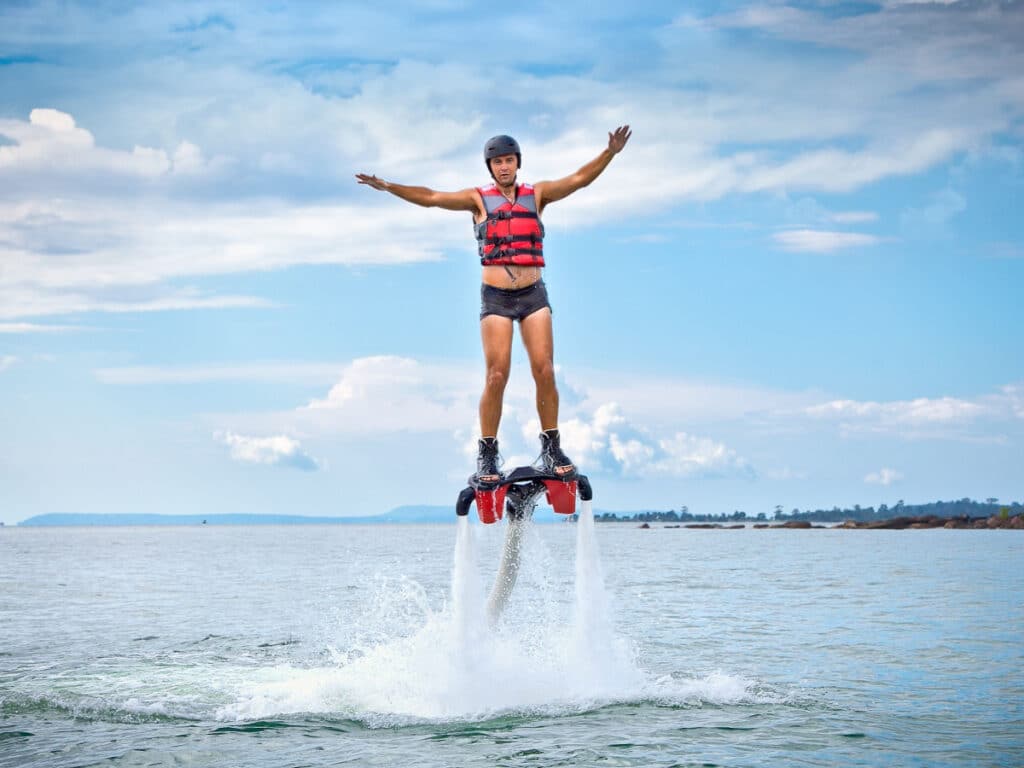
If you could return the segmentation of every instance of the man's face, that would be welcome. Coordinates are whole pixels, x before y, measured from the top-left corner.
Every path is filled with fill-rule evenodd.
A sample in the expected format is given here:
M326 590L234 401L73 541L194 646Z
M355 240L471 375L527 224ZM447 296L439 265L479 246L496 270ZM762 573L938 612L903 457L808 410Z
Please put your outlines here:
M509 185L513 183L518 169L518 162L515 154L509 154L496 157L490 160L490 166L493 174L498 183L502 185Z

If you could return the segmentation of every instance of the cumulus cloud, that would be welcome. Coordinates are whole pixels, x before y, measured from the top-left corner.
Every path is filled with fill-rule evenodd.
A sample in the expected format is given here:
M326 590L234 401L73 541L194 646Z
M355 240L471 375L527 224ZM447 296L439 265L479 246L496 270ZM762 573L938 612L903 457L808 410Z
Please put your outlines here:
M875 245L880 241L878 237L861 233L840 232L803 229L783 231L773 235L773 239L782 246L785 250L797 252L831 253L841 249Z
M404 357L382 355L356 359L344 367L327 394L291 411L218 417L223 425L231 424L230 433L275 431L313 435L326 439L373 435L380 437L431 433L450 436L460 463L475 457L478 434L477 409L483 376L477 363L423 361ZM719 439L664 425L678 421L672 414L642 411L632 414L616 402L600 401L575 379L567 380L560 371L562 445L573 460L590 471L607 472L626 478L693 477L724 475L754 476L750 463ZM500 435L502 456L507 467L530 464L538 457L540 425L535 410L533 384L527 377L519 377L507 388ZM239 373L232 366L199 371L184 371L113 370L103 375L114 383L137 383L150 380L183 382Z
M71 115L54 109L36 108L31 111L28 122L6 119L0 121L0 134L11 143L0 146L0 172L6 173L47 170L61 172L98 171L144 177L154 177L165 173L172 167L167 155L163 150L136 146L129 152L97 147L93 136L89 131L79 127Z
M898 481L903 479L904 475L902 473L890 468L883 468L876 472L872 472L865 476L864 482L868 484L881 485L887 487Z
M240 462L298 469L304 471L316 471L319 467L318 462L304 451L298 441L285 435L262 437L247 436L228 431L215 433L214 438L228 447L232 458Z
M582 466L594 466L628 477L685 477L730 474L751 474L752 470L747 461L725 445L709 438L696 436L680 431L658 436L649 429L630 422L616 403L606 403L597 407L589 417L581 415L561 422L563 448Z
M348 434L402 432L454 431L472 417L482 381L478 366L461 363L425 362L403 357L382 355L356 359L344 368L340 377L324 398L313 400L296 413L306 423Z

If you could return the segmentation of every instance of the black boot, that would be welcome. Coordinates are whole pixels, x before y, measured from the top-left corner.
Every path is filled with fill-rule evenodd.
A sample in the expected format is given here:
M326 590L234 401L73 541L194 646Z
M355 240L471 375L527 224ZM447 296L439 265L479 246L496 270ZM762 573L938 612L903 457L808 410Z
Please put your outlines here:
M471 479L480 485L489 486L496 486L500 483L502 476L499 467L498 443L496 438L481 438L478 443L477 471Z
M541 433L540 437L542 446L541 461L545 470L555 476L566 480L574 478L576 474L576 468L560 447L560 437L558 429L551 429Z

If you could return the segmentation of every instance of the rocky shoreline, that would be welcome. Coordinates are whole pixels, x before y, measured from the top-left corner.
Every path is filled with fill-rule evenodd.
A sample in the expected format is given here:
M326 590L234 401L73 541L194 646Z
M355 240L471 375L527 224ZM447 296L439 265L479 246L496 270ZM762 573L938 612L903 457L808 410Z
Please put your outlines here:
M931 529L938 528L964 530L992 530L999 529L1024 530L1024 515L980 517L974 518L966 516L949 518L930 516L897 517L885 520L862 522L850 520L834 525L813 524L809 521L789 521L777 524L767 523L758 523L750 526L755 529L826 529L906 530ZM742 529L748 527L744 524L695 523L665 525L664 528L714 529ZM651 528L651 524L644 522L639 528Z

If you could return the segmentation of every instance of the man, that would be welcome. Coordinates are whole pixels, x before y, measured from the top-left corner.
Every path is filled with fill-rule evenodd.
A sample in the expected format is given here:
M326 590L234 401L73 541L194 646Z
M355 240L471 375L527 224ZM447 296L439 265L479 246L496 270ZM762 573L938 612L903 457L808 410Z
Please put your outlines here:
M439 192L425 187L400 185L368 174L356 174L358 182L421 206L472 212L482 267L480 326L487 376L479 407L481 433L475 479L480 488L495 487L504 479L498 465L497 434L502 410L503 394L509 375L514 322L518 321L536 385L536 405L541 425L542 463L546 470L568 481L576 476L576 468L561 449L558 428L558 394L554 376L551 310L541 272L544 265L542 213L547 205L562 199L595 180L626 144L631 135L628 124L609 133L608 146L597 157L572 174L556 181L544 181L531 185L516 181L523 160L518 143L508 135L495 136L484 145L484 160L495 184L453 192Z

